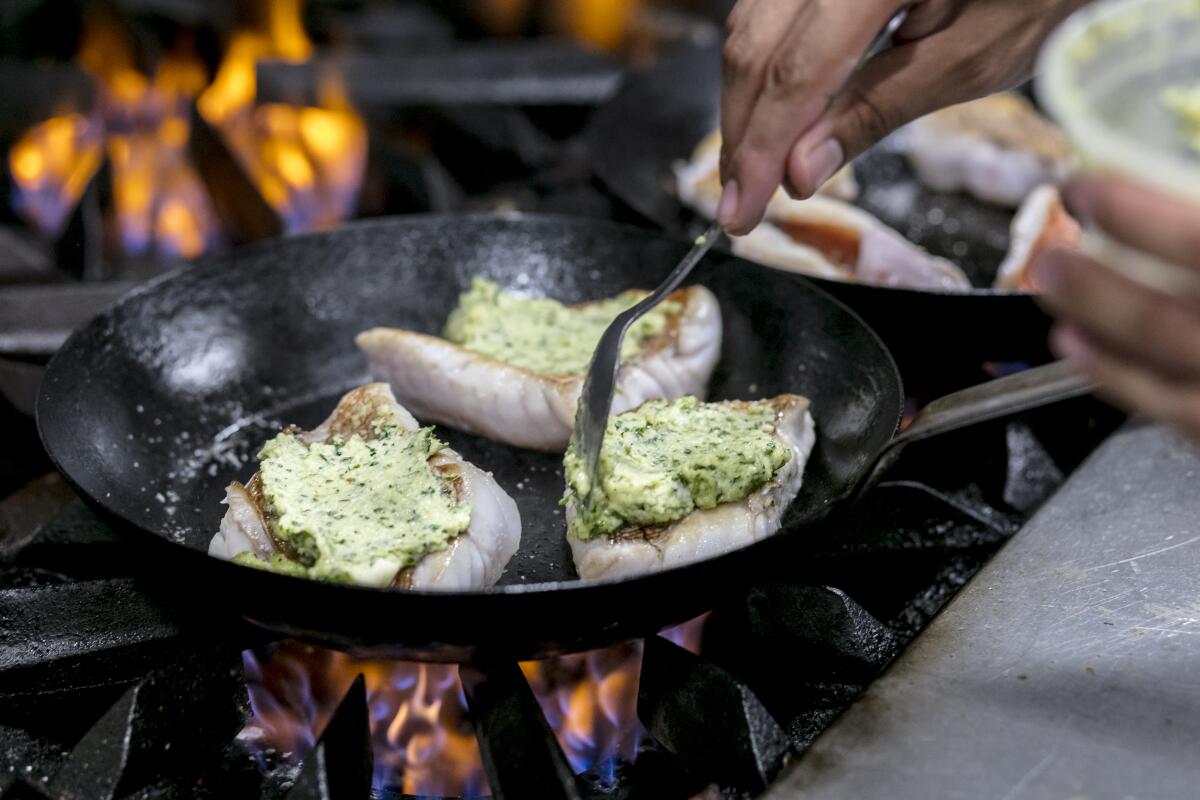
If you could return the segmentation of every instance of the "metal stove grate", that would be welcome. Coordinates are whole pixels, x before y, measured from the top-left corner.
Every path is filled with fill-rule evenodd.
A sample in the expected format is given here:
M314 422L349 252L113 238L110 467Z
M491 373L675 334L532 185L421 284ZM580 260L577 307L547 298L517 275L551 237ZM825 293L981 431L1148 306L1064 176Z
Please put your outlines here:
M637 714L649 733L634 764L619 764L612 779L573 774L520 670L511 661L480 662L461 675L494 797L587 798L753 797L769 786L790 759L805 749L1004 542L1119 419L1090 400L1081 400L1004 425L989 425L913 449L885 483L869 494L845 528L794 564L782 565L735 602L712 613L698 657L659 636L645 642ZM10 520L0 569L0 748L7 771L0 771L2 798L242 797L366 797L373 790L365 688L356 681L299 770L264 773L235 738L249 712L240 652L266 641L259 630L217 613L203 618L158 594L141 578L149 566L73 497L39 486L31 497L43 509L51 496L62 509L50 522L21 531L11 526L28 491L0 503L0 519ZM384 787L375 796L403 796Z

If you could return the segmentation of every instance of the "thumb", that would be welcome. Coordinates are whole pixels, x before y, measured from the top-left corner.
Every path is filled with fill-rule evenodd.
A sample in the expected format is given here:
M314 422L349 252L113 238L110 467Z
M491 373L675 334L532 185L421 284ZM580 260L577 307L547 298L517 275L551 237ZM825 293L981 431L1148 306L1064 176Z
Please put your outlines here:
M791 196L802 199L812 196L837 170L899 127L935 109L970 99L985 93L984 88L975 89L974 81L962 81L962 71L931 38L893 48L873 58L836 95L823 115L790 149L787 161L785 186Z

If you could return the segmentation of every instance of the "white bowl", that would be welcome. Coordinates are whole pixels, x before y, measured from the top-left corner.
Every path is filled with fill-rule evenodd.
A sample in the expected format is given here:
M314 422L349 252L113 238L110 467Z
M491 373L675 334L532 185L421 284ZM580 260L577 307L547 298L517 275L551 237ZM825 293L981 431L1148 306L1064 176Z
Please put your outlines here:
M1073 14L1047 41L1041 53L1036 86L1040 101L1066 132L1073 145L1077 169L1122 175L1200 204L1200 153L1193 147L1182 119L1163 102L1164 91L1172 87L1192 88L1200 84L1200 0L1100 0ZM1088 230L1084 238L1084 249L1141 282L1172 293L1198 291L1195 273L1182 271Z

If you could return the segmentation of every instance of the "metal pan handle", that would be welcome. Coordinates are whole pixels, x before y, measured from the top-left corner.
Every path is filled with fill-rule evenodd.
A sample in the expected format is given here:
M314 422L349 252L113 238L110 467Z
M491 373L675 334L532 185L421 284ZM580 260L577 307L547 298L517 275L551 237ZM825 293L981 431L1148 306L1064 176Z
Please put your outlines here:
M931 402L915 416L909 426L881 449L853 492L855 498L874 483L896 460L904 447L910 443L990 420L1007 416L1072 398L1092 393L1096 386L1076 373L1066 362L1057 361L1052 363L967 388Z

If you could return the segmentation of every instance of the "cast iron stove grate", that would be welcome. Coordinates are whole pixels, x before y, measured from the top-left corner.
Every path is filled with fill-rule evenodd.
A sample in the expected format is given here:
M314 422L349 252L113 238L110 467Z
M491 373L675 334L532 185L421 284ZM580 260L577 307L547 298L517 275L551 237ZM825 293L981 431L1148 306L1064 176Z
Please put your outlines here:
M644 642L637 716L648 731L635 761L605 773L574 775L519 668L512 662L478 663L460 673L493 796L512 798L730 798L755 796L841 712L1015 531L1116 423L1118 416L1085 398L1028 415L1014 422L984 426L915 448L864 501L835 542L763 578L736 602L712 612L699 656L657 636ZM253 797L284 798L403 797L394 787L372 787L372 758L364 683L355 680L308 756L297 766L263 769L237 738L250 713L241 651L267 643L264 633L218 611L198 616L194 597L186 605L147 588L136 553L68 493L44 481L0 503L7 534L0 545L0 798ZM48 524L36 524L50 506L61 509Z

